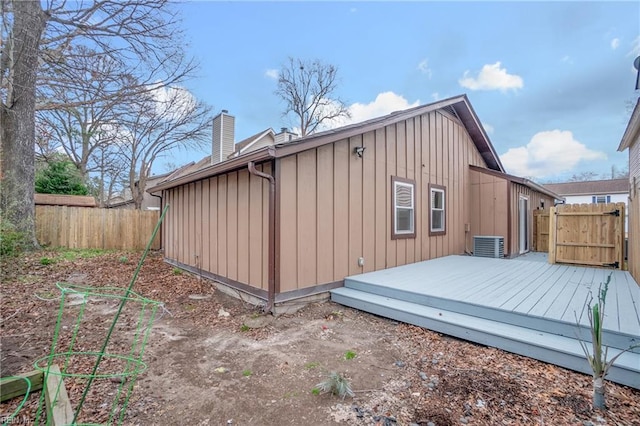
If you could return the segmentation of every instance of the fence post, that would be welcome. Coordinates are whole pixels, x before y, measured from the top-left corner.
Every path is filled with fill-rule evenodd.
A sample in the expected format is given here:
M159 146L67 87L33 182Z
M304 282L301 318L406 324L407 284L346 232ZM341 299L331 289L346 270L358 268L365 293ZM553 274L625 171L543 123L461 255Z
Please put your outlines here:
M556 207L551 207L549 215L549 245L548 262L552 264L556 264L556 228L557 222L556 224L557 219L556 214Z

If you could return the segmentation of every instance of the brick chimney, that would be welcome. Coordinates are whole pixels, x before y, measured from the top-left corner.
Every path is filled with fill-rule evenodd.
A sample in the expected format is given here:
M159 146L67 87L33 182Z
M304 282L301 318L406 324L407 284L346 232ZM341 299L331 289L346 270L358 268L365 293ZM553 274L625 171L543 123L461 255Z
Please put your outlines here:
M216 164L226 160L234 150L235 139L234 141L235 116L229 115L227 110L222 110L213 120L213 134L212 149L211 164Z

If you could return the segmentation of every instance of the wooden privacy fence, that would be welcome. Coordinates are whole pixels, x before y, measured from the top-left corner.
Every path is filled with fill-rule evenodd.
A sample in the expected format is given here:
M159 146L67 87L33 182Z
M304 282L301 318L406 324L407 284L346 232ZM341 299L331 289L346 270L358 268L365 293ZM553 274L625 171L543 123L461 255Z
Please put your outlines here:
M152 234L159 217L159 211L148 211L117 209L107 209L59 206L36 206L36 236L40 244L52 247L111 249L144 249ZM160 235L157 235L151 248L160 249Z
M533 233L532 250L538 252L549 252L549 227L550 209L539 209L533 211Z
M607 204L573 204L561 205L551 208L549 230L549 254L548 258L550 263L564 263L606 267L623 268L624 260L625 203L609 203Z

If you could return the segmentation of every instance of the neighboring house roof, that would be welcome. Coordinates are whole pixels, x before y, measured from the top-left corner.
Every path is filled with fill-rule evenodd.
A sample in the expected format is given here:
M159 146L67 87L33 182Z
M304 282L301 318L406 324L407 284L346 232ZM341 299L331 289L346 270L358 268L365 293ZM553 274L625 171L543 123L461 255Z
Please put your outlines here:
M621 152L630 147L634 142L640 138L640 97L639 97L622 139L618 149Z
M57 194L44 194L36 193L34 196L35 205L51 205L64 206L87 207L96 207L96 202L94 197L90 196L67 195Z
M236 157L240 155L251 148L254 144L258 142L265 137L271 135L273 141L274 139L275 133L272 128L268 128L239 142L234 145L234 152L229 155L228 158Z
M466 95L460 95L451 98L401 111L394 112L385 116L310 135L296 139L292 141L258 149L220 163L199 169L195 168L184 172L170 180L166 180L148 191L153 192L170 188L238 169L246 167L249 162L257 162L284 157L364 133L429 112L439 110L444 110L459 118L469 134L474 144L490 169L504 173L504 168L497 154L472 107Z
M629 180L625 178L623 179L616 179L589 181L583 181L560 183L544 184L545 187L563 196L582 195L602 195L622 193L629 193Z
M470 165L470 169L483 173L489 174L495 176L505 179L509 181L515 182L525 186L533 190L544 194L550 197L558 200L562 200L563 198L560 194L553 191L545 186L536 183L528 179L511 175L493 170L486 169L481 167Z

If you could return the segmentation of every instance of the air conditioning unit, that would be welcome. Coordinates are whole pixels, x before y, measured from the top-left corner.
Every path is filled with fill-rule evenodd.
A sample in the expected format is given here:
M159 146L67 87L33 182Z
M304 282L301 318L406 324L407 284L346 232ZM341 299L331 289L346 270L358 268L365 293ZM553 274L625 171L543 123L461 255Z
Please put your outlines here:
M474 236L474 248L473 252L474 256L482 257L499 258L504 257L504 238L500 236Z

